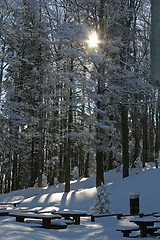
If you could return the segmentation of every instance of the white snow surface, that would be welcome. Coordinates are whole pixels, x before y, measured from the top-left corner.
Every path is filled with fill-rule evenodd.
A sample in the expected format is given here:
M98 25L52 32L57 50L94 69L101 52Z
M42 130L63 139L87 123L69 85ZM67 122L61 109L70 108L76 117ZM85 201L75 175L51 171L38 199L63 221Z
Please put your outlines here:
M115 217L106 217L96 218L95 222L91 222L90 217L81 218L81 225L68 225L66 229L61 229L57 230L40 228L40 220L27 219L24 223L16 222L15 217L7 216L0 216L0 240L36 240L77 240L115 240L130 239L123 237L122 233L115 229L126 226L129 227L135 225L129 221L134 218L133 216L123 217L119 220ZM145 169L130 169L130 176L126 178L122 179L122 167L109 171L105 173L105 179L106 189L109 194L110 206L110 211L113 213L120 213L129 214L130 210L129 197L133 194L139 194L140 204L140 212L147 213L160 212L160 193L159 189L160 181L160 168L154 168L153 164L148 163ZM63 192L64 188L64 184L60 184L48 187L49 188L32 188L24 190L11 192L7 194L0 194L0 202L22 201L17 208L11 209L11 211L23 209L30 210L37 209L42 211L59 210L76 210L89 212L90 208L94 205L95 198L96 200L95 176L88 178L82 178L71 182L71 192L67 193ZM149 236L145 240L157 239L158 238Z

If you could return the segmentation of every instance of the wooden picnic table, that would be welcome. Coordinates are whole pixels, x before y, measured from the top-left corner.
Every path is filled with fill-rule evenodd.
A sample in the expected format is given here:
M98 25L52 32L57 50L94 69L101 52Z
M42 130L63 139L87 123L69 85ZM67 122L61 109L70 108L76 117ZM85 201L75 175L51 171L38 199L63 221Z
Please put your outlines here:
M70 220L68 219L73 218L74 222L74 224L79 225L80 225L80 218L83 217L88 217L92 215L90 215L86 212L72 211L57 211L52 213L53 214L57 214L65 218L65 220Z
M16 212L10 212L9 215L10 216L16 217L16 222L24 222L24 220L25 218L42 219L42 227L47 228L51 228L51 220L54 219L61 219L61 216L57 214L55 215L37 214L32 213Z
M142 219L138 219L130 220L130 222L135 223L138 227L139 225L140 235L141 239L143 237L147 237L147 234L154 235L155 231L157 231L160 227L154 226L155 223L160 222L160 220L157 220L153 218L154 219L140 218Z

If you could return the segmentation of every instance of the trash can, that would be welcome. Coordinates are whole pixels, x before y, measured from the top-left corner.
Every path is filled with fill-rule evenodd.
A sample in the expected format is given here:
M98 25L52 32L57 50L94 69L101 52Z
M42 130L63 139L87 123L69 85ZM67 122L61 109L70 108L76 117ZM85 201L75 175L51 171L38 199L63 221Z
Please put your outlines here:
M133 214L138 214L140 210L139 205L139 194L133 194L131 195L130 196L130 214L135 215Z

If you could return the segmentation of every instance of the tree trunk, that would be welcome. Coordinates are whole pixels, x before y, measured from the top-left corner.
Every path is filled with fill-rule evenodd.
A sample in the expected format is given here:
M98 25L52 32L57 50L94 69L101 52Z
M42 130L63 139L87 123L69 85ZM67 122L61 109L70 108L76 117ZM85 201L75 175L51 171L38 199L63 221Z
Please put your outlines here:
M65 192L69 192L70 190L70 167L72 155L72 145L71 136L68 136L67 141L67 156L65 156ZM70 87L69 98L69 104L68 119L68 134L70 134L73 126L73 111L72 107L73 101L73 94L72 87ZM71 59L69 63L69 68L70 72L73 72L73 59ZM73 78L71 76L70 80L72 84L73 81Z
M152 0L151 3L151 76L152 82L155 86L156 85L160 86L160 43L159 45L160 39L160 13L160 1L158 0Z
M143 131L143 145L142 160L142 166L145 167L145 164L148 160L148 131L147 127L148 129L147 118L147 109L146 111L143 115L142 121Z
M160 121L160 118L158 109L157 111L156 109L156 127L155 134L156 132L155 137L155 156L157 159L159 155L160 145L160 129L159 131L160 127L160 123L159 125Z
M18 158L16 153L14 153L13 159L13 163L12 178L12 191L18 190L17 189L17 174L18 176L17 168Z
M86 160L85 159L84 173L84 177L88 178L89 176L89 155L91 154L87 153Z
M128 147L129 149L128 142L128 111L126 107L124 106L122 106L121 110L121 114L122 130L122 149L123 157L122 155L123 167L123 178L128 177L129 175L129 156Z
M148 133L149 137L148 135L149 143L148 142L149 146L149 148L148 146L149 152L148 161L150 162L154 162L155 158L155 146L154 131L154 129L155 125L154 127L155 122L154 124L155 118L154 120L155 115L154 108L151 104L149 107L149 125L148 123L149 127L148 125L149 129L149 135Z
M138 116L139 114L136 108L136 106L133 110L132 116L133 126L133 130L134 146L134 151L133 156L132 167L135 167L135 163L136 159L140 156L140 126L139 126L140 124ZM138 101L136 100L135 101L138 105Z
M99 126L98 125L96 130L97 134L97 140L98 144L96 152L96 187L102 186L101 185L101 183L104 183L104 175L103 156L103 152L100 147L102 139L101 140L102 130L100 126L101 122L102 122L104 117L102 111L103 113L103 96L105 87L104 78L104 65L103 63L99 63L99 67L98 71L100 76L98 80L98 87L97 94L102 96L100 101L97 101L97 108L99 111L97 114L97 122ZM105 1L103 0L100 1L99 16L99 31L100 41L104 40L103 39L104 31L104 13ZM100 50L103 49L103 44L100 44Z
M65 155L64 162L65 179L65 192L70 192L70 165L71 149L71 142L69 138L68 139L67 150L67 154Z
M96 187L102 186L101 185L101 183L104 183L104 172L103 167L104 169L103 162L103 154L101 150L100 152L97 148L96 155Z

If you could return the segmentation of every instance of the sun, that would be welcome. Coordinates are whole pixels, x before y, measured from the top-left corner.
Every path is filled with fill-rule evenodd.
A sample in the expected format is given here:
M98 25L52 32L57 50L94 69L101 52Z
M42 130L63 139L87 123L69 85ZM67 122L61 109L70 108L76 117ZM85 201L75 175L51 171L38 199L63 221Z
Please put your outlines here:
M98 38L96 31L92 31L89 36L89 40L88 38L87 42L90 48L97 48L98 46L99 41Z

